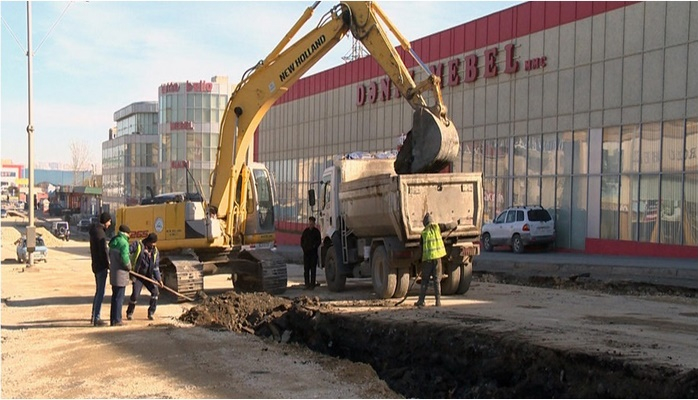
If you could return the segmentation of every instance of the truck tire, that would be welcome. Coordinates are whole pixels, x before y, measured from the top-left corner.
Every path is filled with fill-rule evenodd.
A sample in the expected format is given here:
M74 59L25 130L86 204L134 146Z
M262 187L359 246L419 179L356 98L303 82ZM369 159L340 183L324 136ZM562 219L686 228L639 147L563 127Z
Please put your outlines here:
M325 275L328 287L331 292L340 292L344 290L346 283L346 276L340 274L337 262L335 250L333 246L332 246L327 249L325 263Z
M453 295L457 292L460 282L462 273L461 270L461 265L453 269L448 275L441 280L441 295ZM448 270L450 266L447 262L442 259L442 265L444 270Z
M397 284L395 292L392 298L403 298L407 293L409 289L410 281L410 277L409 270L405 269L406 270L397 270Z
M466 293L469 289L472 279L472 262L468 262L460 267L461 272L459 284L455 294L461 295Z
M385 247L383 245L376 247L371 258L371 264L372 278L374 290L378 298L385 299L392 298L395 293L397 285L397 270L391 267L391 264Z

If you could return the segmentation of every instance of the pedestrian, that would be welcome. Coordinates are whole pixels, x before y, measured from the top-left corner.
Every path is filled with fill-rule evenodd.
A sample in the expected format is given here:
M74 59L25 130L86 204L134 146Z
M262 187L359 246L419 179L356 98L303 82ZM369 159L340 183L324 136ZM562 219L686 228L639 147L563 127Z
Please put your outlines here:
M418 300L414 305L421 308L425 306L425 298L430 279L434 280L435 304L437 307L441 305L440 296L441 292L440 283L441 258L446 255L445 245L441 236L441 230L439 226L433 219L429 213L426 213L423 220L424 229L421 234L420 244L422 265L420 294Z
M318 249L321 243L321 236L320 232L315 225L316 219L311 215L308 220L309 222L308 227L303 232L301 238L301 246L303 251L305 288L312 290L317 286L316 279L316 269L318 261Z
M151 233L142 241L135 241L131 245L132 262L134 266L134 271L139 274L159 282L159 287L162 288L163 284L159 268L159 252L156 246L158 238L156 233ZM133 314L137 303L137 299L144 285L151 294L147 315L149 320L153 320L157 305L159 293L158 285L150 281L137 277L133 281L132 291L126 313L127 319L132 320Z
M104 299L106 283L109 267L109 255L106 237L106 231L111 224L111 217L109 213L103 212L99 218L99 222L92 225L89 232L90 241L91 265L92 271L95 277L96 291L93 300L91 318L91 324L95 326L103 326L107 324L100 318L102 304ZM66 231L66 240L68 240L69 231Z
M121 225L117 234L109 241L110 257L110 281L112 288L111 308L110 317L110 326L117 326L123 325L122 318L122 309L124 298L125 288L129 281L129 272L131 269L131 265L128 242L130 231L129 227L125 225Z

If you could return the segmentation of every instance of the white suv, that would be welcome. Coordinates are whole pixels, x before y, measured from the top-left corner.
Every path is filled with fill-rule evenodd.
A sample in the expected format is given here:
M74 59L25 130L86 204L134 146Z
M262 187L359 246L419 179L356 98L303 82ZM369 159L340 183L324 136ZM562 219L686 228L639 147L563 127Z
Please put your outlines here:
M507 208L498 215L494 221L483 225L480 239L484 251L492 251L494 246L501 245L510 245L513 251L517 253L522 253L525 246L536 244L548 245L555 243L555 235L554 222L546 209L539 206L521 206Z

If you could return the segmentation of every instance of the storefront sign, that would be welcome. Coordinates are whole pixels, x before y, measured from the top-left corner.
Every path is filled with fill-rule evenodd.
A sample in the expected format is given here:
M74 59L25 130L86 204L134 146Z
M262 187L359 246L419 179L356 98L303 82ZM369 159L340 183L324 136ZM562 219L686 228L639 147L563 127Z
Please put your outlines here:
M188 160L174 160L172 161L171 162L171 169L187 169L189 168L189 164Z
M191 121L181 121L177 122L171 122L170 125L170 130L192 130L194 129L193 122Z
M202 81L196 82L192 82L186 81L185 86L187 92L212 92L213 86L211 82ZM181 87L180 83L168 83L160 86L160 94L173 93L178 93Z
M462 59L458 58L442 63L431 66L431 72L441 78L442 86L459 86L462 82L473 83L479 79L479 69L482 62L484 67L483 78L490 78L498 76L502 72L510 75L519 72L520 62L515 59L514 51L515 47L512 43L504 46L503 55L497 47L485 49L483 56L472 54L466 56ZM356 100L356 105L361 106L367 102L374 103L378 100L386 101L391 99L392 83L389 78L383 78L378 82L371 82L366 85L361 84L357 85ZM524 67L526 71L543 68L547 65L547 57L543 56L524 61ZM498 63L503 58L505 68L501 71ZM461 72L461 63L465 64ZM447 75L444 80L444 71Z

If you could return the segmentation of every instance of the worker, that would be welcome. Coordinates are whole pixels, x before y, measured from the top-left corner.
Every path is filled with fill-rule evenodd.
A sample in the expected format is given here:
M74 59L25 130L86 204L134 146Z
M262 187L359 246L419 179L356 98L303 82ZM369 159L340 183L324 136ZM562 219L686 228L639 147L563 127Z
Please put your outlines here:
M150 281L137 277L133 280L132 291L126 313L127 319L132 320L133 314L137 303L137 299L144 285L151 294L147 315L149 320L153 320L157 305L159 293L159 287L162 288L163 284L159 268L159 253L156 245L158 238L157 233L151 233L142 241L136 241L132 243L130 248L132 257L131 258L135 272L158 282L158 286Z
M123 325L122 318L122 309L124 298L125 288L129 281L129 272L131 269L131 265L128 242L130 233L129 227L125 225L121 225L117 234L109 241L110 257L110 281L112 288L111 308L110 317L110 326L117 326Z
M441 259L446 255L445 245L441 236L441 229L427 211L423 219L424 229L421 234L420 244L422 265L420 294L418 300L414 305L421 308L425 306L425 298L430 279L434 280L435 304L437 307L441 305L440 296L440 281Z
M310 216L308 226L303 232L301 238L301 246L303 251L304 267L304 273L305 289L313 290L317 286L316 279L316 268L318 261L318 249L321 243L321 235L315 224L316 220L314 216Z
M100 317L102 303L104 298L109 265L109 255L106 237L106 231L111 224L112 219L108 212L103 212L99 218L99 222L92 225L89 232L90 241L91 265L92 271L95 277L96 287L96 291L93 300L91 318L91 324L98 327L106 325L106 322L102 321ZM66 241L67 239L68 232L66 232Z

